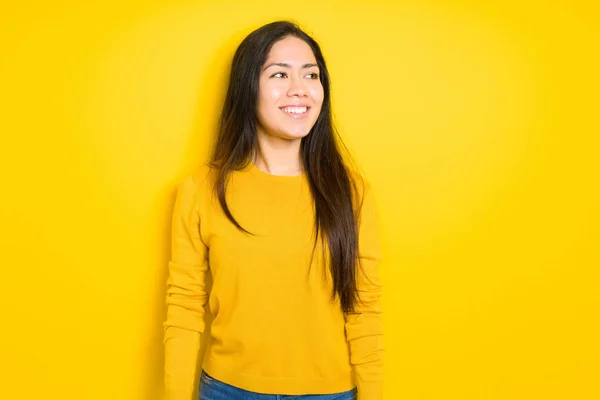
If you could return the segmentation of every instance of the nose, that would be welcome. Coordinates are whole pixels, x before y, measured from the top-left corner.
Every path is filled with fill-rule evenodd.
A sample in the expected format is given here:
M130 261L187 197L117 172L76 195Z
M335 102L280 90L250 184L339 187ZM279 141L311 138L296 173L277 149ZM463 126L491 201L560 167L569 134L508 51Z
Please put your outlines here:
M302 78L295 77L293 77L289 79L290 85L288 91L288 96L296 96L303 97L307 95L306 86L305 88L305 83Z

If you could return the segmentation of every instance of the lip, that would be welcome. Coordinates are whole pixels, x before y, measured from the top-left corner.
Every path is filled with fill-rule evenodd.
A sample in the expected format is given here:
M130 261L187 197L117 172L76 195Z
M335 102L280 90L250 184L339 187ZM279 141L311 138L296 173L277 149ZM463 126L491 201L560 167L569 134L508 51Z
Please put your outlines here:
M307 117L311 108L310 106L302 104L298 105L287 105L279 107L280 110L287 116L294 119L302 119ZM288 108L289 107L306 107L307 109L305 113L299 114L289 113L283 110L284 108Z

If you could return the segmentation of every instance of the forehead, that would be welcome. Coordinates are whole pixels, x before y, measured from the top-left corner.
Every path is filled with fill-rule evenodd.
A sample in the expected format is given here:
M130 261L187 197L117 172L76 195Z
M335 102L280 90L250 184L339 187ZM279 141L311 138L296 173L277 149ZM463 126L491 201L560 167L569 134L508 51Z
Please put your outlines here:
M287 37L275 43L272 47L267 58L267 62L286 62L291 64L295 62L300 63L316 63L314 55L309 45L302 40L295 37Z

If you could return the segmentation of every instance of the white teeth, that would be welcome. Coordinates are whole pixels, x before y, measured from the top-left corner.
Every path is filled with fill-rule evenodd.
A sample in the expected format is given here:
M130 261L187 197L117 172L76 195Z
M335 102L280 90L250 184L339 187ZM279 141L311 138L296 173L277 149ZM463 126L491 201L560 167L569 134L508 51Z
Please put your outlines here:
M283 111L290 113L297 114L301 114L306 112L307 111L307 107L285 107L287 108L282 108Z

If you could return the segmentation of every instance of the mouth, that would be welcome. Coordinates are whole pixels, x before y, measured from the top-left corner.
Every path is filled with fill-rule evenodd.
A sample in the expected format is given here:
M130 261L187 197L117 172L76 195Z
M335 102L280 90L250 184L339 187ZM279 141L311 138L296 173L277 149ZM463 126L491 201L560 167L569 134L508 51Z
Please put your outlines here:
M297 119L302 118L308 115L309 110L310 112L310 107L304 106L288 106L284 107L280 107L280 110L284 112L287 116Z

